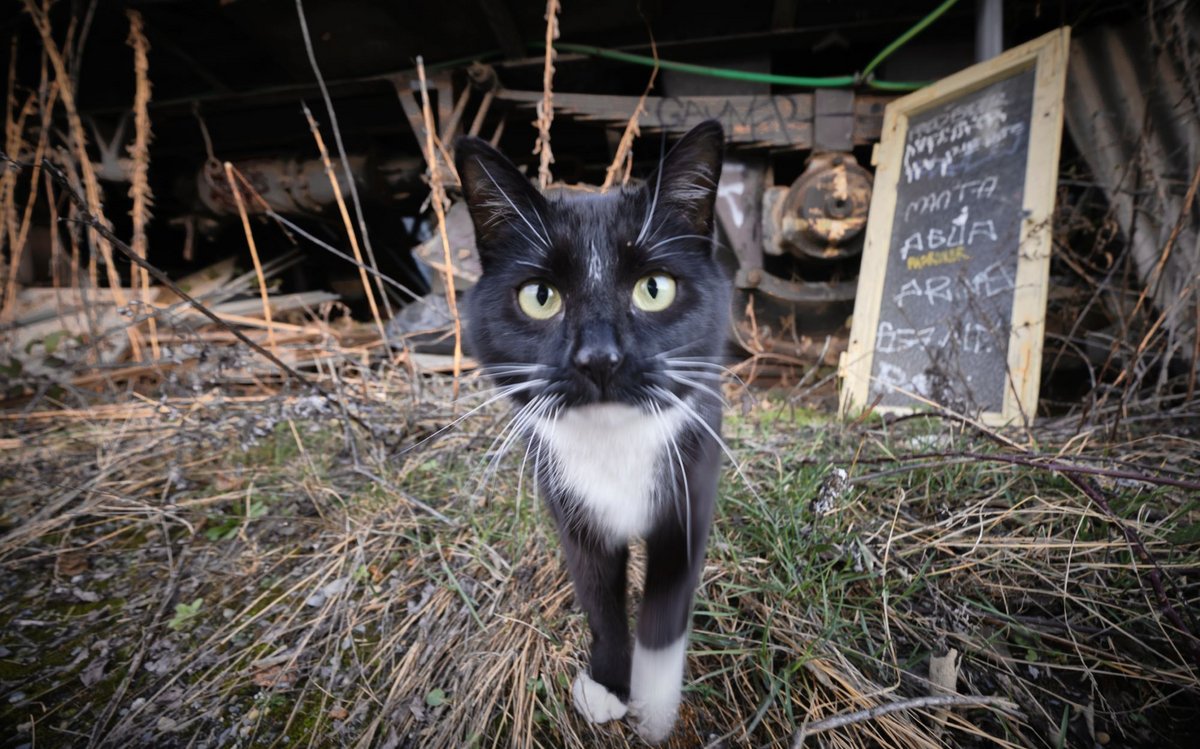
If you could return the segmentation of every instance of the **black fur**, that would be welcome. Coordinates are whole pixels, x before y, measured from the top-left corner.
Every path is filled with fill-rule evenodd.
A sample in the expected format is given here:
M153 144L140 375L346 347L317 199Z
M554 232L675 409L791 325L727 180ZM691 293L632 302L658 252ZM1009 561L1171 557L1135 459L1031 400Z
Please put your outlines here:
M516 386L535 378L546 382L511 394L517 407L546 404L547 413L597 403L620 402L647 411L679 405L677 399L687 399L694 416L677 441L682 472L662 467L658 480L666 497L647 535L648 566L636 637L643 647L660 648L685 634L714 506L721 451L714 437L720 431L721 413L714 362L720 359L727 334L731 284L714 251L712 218L724 136L719 123L700 124L682 139L641 187L615 189L606 194L571 192L542 196L508 160L480 139L464 138L456 142L457 166L474 224L484 274L466 300L468 341L472 352L500 386ZM556 521L579 604L586 613L593 636L591 677L624 699L630 692L631 643L626 610L627 539L611 539L578 510L579 500L549 480L543 464L539 477L548 506ZM634 283L651 272L666 272L677 281L676 301L660 312L644 312L630 304ZM549 320L535 320L520 310L517 291L532 279L552 283L563 296L563 312ZM683 381L667 374L666 358L685 359ZM610 263L609 283L597 284L594 263Z

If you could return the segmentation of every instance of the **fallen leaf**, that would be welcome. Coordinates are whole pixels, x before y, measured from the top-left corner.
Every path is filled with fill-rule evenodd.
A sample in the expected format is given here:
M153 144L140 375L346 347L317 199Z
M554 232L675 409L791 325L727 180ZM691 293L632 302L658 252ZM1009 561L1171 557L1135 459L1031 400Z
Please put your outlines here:
M446 702L446 696L444 691L439 688L434 688L425 696L425 703L430 707L438 707Z
M228 492L243 488L245 481L244 477L234 472L224 471L217 474L214 480L214 488L221 492Z
M88 557L85 552L76 550L62 552L56 557L55 566L55 573L61 576L68 577L72 577L87 571L89 564Z
M255 685L264 688L286 688L293 685L295 677L295 671L286 669L286 664L267 666L252 673L252 680Z
M105 657L98 657L93 660L80 674L79 678L85 687L91 687L102 679L108 659Z

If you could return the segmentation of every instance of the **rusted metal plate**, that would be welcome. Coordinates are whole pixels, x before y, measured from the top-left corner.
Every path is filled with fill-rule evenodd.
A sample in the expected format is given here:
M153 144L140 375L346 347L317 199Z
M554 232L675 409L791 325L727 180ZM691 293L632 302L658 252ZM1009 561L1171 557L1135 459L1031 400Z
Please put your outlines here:
M712 96L648 97L640 126L645 131L666 130L673 133L683 133L706 119L717 119L724 126L729 142L756 147L806 149L813 147L816 118L813 93L762 96ZM821 122L822 129L830 132L829 139L838 138L845 140L847 126L851 145L877 141L882 123L883 106L894 97L856 96L851 92L840 92L841 95L830 98L829 123ZM555 92L554 97L555 110L563 116L615 126L624 124L634 112L638 101L636 96L595 95ZM542 98L540 91L501 90L496 98L524 107L534 107Z

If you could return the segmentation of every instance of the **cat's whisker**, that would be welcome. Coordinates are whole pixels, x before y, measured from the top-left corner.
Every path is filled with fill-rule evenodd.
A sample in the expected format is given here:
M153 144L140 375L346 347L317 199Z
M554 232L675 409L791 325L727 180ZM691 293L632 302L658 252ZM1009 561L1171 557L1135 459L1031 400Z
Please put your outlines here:
M477 492L481 493L498 469L502 460L511 449L517 438L523 435L527 437L527 429L536 419L541 418L545 411L556 403L559 396L552 394L542 394L523 406L510 420L509 423L501 433L493 442L489 452L494 449L497 441L503 440L491 459L478 487Z
M522 391L528 383L533 382L544 384L548 380L537 378L539 379L524 379L520 381L484 388L473 392L465 393L458 398L451 401L451 404L456 405L468 402L483 397L487 397L501 393L506 396L516 394Z
M671 367L663 370L672 372L694 378L705 379L719 382L724 379L724 373L720 372L700 369L701 370L686 368Z
M684 357L680 358L667 358L662 360L670 367L682 369L691 368L706 369L712 372L718 372L731 378L743 387L747 387L746 383L738 374L728 367L712 361L706 361L707 357Z
M661 351L654 355L655 358L661 359L672 356L684 350L701 344L706 345L708 340L703 337L699 337L674 347Z
M551 243L549 237L549 232L539 211L534 208L533 212L538 221L539 225L541 226L542 232L541 236L544 238L548 249Z
M546 394L542 394L537 396L511 413L507 422L498 435L494 438L485 455L491 455L485 468L476 486L475 494L481 497L498 464L498 458L506 452L505 448L509 443L509 435L519 431L518 425L535 409L539 407ZM500 448L497 452L497 443L500 443Z
M682 410L689 420L707 433L715 442L732 464L739 477L747 488L759 503L763 503L761 496L749 481L731 450L718 433L695 410L691 405L669 390L660 386L652 385L649 390L667 400Z
M711 241L713 237L697 234L686 234L682 235L677 235L657 242L649 247L644 251L648 254L653 253L656 248L672 242L687 239L694 239Z
M652 417L655 429L664 439L669 438L671 432L665 422L661 408L653 398L648 397L639 402ZM664 486L660 484L656 489L657 499L661 500L667 498L674 500L676 496L677 480L674 463L668 460L668 465L671 471L671 482ZM683 519L676 504L674 508L677 522L683 523Z
M686 560L690 564L692 557L691 524L691 507L690 492L686 470L678 444L678 435L668 428L660 405L650 399L650 404L655 414L656 420L663 430L668 448L668 462L671 467L672 481L671 488L673 496L676 500L676 518L681 523L685 533L685 540ZM684 511L683 517L680 517L678 505L678 488L682 484L682 495ZM679 474L675 473L678 466ZM674 460L670 461L673 454Z
M650 207L646 215L636 240L636 244L642 244L646 237L648 229L655 213L660 192L663 170L663 164L666 146L666 136L664 131L660 152L659 166L656 172L656 177L655 188Z
M548 273L547 269L541 264L529 261L518 260L511 261L516 265L527 267L533 269L540 275L547 275Z
M488 376L497 377L518 374L531 374L545 371L549 369L547 365L533 364L501 364L485 366L485 371Z
M732 374L732 370L724 365L714 362L697 359L681 358L667 358L662 360L670 365L713 369Z
M544 386L548 381L541 379L536 379L496 389L497 393L457 418L449 424L437 430L417 443L399 451L399 455L404 455L423 446L432 440L444 434L484 408L498 401L515 394L531 389Z
M727 405L724 396L717 389L702 383L697 382L687 377L672 372L668 370L663 372L662 374L677 383L690 388L694 391L710 395L720 402L723 406Z
M531 447L537 442L531 430L530 434L526 435L526 449L523 457L518 475L517 500L517 513L519 517L521 494L527 465ZM561 401L561 396L553 395L548 402L548 408L553 408ZM542 409L534 420L544 418L546 409ZM535 479L536 477L536 463L535 465Z
M551 244L547 234L540 236L535 228L499 185L482 160L477 160L478 164L482 169L495 188L497 192L507 203L513 211L526 225L535 236L542 240L543 247L547 250L551 249ZM539 213L534 208L534 212L537 217L540 224L546 229Z
M516 504L515 515L519 520L522 501L526 468L529 458L531 450L536 440L530 435L526 440L526 447L519 470L515 504ZM534 483L536 487L536 479Z

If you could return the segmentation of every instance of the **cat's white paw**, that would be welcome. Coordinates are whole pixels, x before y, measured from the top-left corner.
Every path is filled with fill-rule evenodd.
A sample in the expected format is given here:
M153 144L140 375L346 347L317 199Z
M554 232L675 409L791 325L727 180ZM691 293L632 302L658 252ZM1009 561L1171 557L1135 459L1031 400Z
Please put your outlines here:
M679 704L677 700L674 704L631 703L631 709L634 719L634 727L640 737L647 743L652 745L660 743L669 736L676 720Z
M627 704L602 685L595 681L586 672L580 672L571 688L575 709L589 722L595 724L603 723L623 718L627 712Z
M644 648L640 643L636 643L632 667L630 709L634 719L634 726L641 738L648 743L655 744L662 741L670 734L676 720L682 697L681 691L687 640L685 635L672 644L660 649Z

